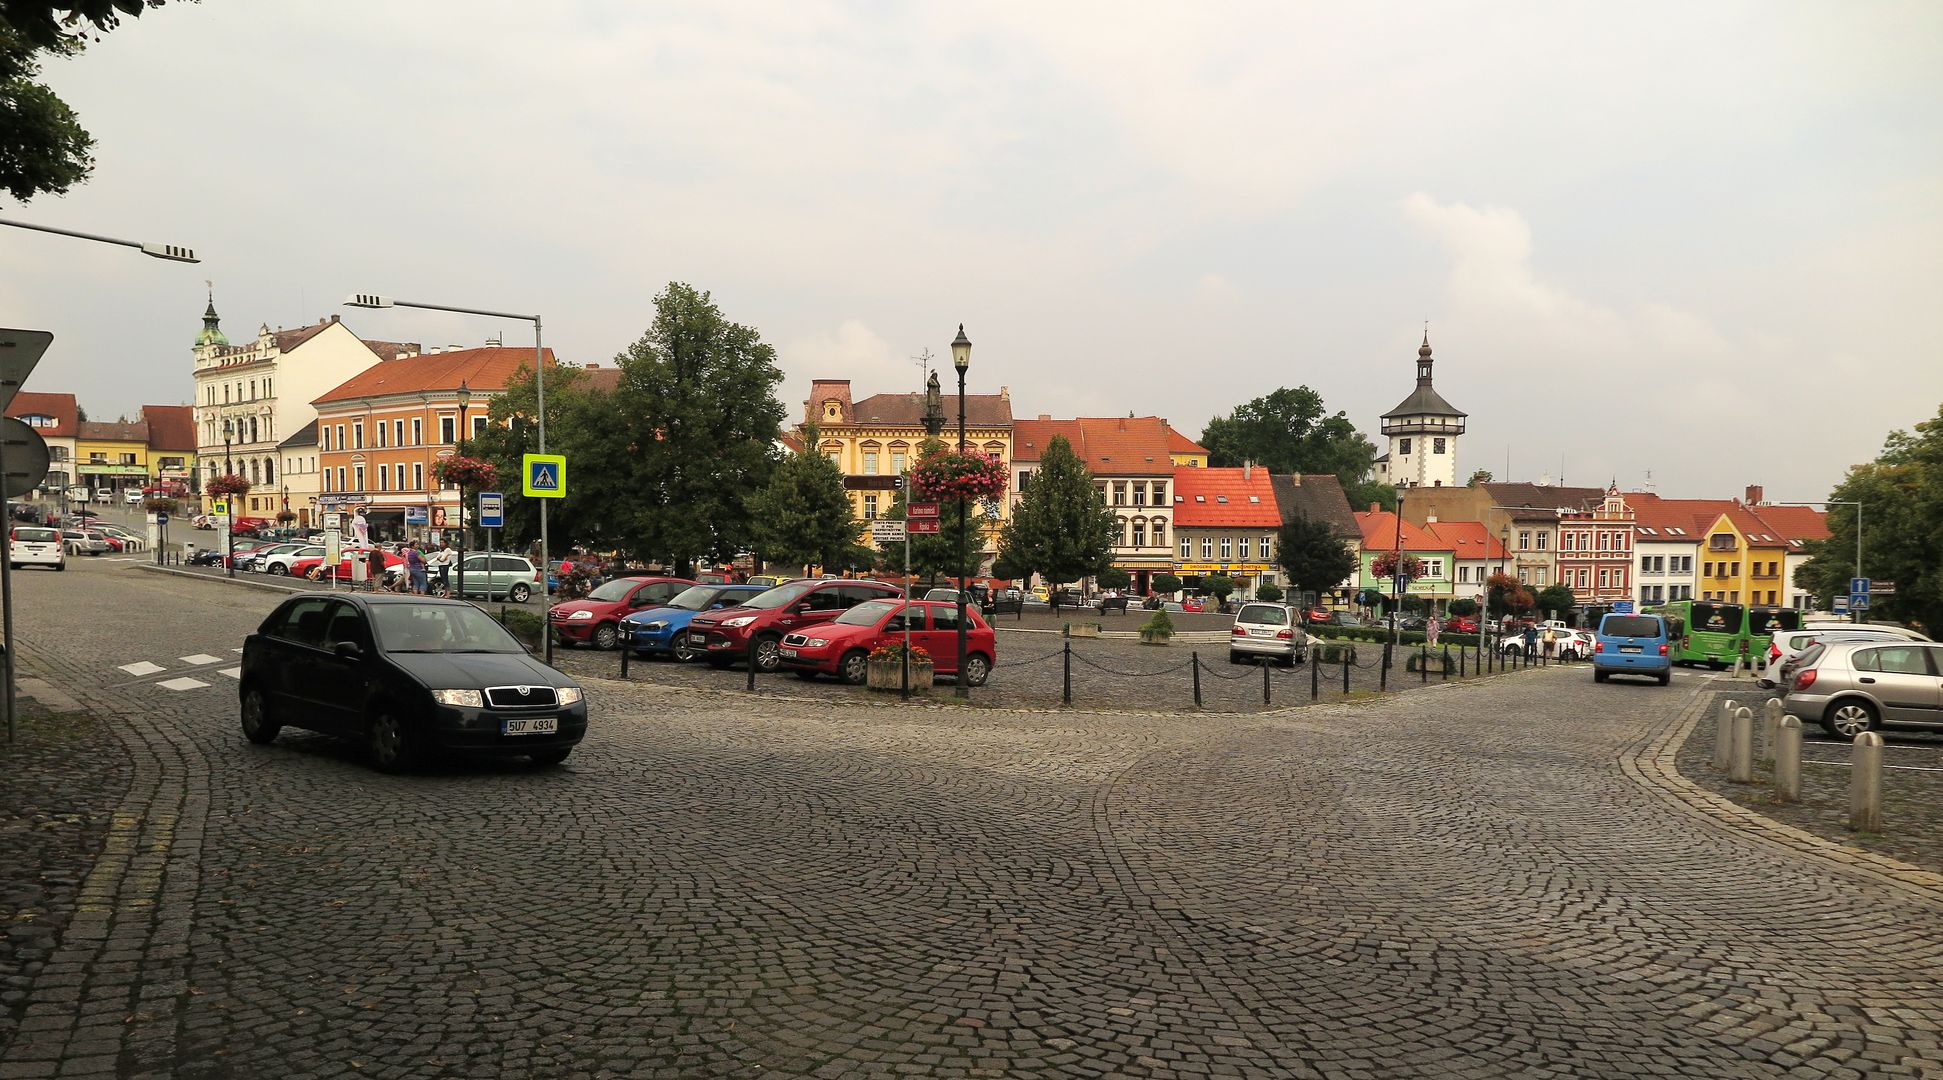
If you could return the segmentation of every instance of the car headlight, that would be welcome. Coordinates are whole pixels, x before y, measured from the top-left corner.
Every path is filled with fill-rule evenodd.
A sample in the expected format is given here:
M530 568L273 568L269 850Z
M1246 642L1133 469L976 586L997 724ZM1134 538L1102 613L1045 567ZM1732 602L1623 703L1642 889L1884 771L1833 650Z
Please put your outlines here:
M659 631L667 629L669 625L666 620L659 620L637 624L639 630L648 631Z
M805 640L805 647L826 647L829 643L828 639L815 638Z
M442 689L432 691L433 698L443 705L478 708L484 705L483 692L475 689Z
M583 697L583 689L576 687L563 687L557 689L557 700L560 705L572 705L581 702Z
M569 621L581 621L593 619L593 612L589 610L576 610L568 616Z
M752 616L742 616L726 620L719 625L725 628L739 628L747 626L756 621L756 617Z

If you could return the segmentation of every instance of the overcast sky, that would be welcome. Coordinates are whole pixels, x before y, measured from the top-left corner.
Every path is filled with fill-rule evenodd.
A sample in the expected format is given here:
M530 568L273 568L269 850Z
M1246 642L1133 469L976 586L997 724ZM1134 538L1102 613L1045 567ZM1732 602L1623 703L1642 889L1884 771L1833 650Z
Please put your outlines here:
M1771 499L1821 499L1849 464L1874 457L1887 430L1936 416L1943 394L1936 298L1943 293L1943 5L1928 3L1415 4L693 4L211 0L153 10L46 74L100 142L94 180L71 193L0 212L44 224L194 246L202 266L171 265L105 246L0 229L0 321L54 331L57 341L28 388L75 392L95 419L187 399L206 277L231 340L340 313L362 336L436 343L525 342L525 325L338 306L349 291L541 314L563 359L607 364L648 326L653 294L671 278L699 285L778 348L792 417L814 377L852 378L855 394L918 389L918 352L943 356L960 321L975 344L969 389L1011 388L1015 416L1161 414L1192 436L1213 416L1280 385L1309 384L1368 431L1411 389L1415 346L1428 319L1440 391L1470 417L1458 464L1516 478L1654 486L1669 497L1727 496L1760 482Z

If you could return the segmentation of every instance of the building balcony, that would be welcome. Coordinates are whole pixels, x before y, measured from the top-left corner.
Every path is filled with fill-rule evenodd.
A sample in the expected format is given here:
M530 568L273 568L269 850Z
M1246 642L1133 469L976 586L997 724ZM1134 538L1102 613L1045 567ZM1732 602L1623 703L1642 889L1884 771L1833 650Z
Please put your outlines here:
M1461 418L1401 417L1382 421L1381 433L1385 435L1412 435L1453 436L1462 435L1465 430L1465 420Z

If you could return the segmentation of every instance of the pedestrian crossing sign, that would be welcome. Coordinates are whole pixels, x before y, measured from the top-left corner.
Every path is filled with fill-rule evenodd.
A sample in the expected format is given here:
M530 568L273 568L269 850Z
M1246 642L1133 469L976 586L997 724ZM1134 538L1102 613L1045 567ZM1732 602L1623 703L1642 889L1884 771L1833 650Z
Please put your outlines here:
M563 498L566 490L566 459L563 455L525 454L523 458L522 493L525 497L550 498Z
M211 515L220 517L229 515L229 505L227 501L218 499L219 500L212 500L210 509Z

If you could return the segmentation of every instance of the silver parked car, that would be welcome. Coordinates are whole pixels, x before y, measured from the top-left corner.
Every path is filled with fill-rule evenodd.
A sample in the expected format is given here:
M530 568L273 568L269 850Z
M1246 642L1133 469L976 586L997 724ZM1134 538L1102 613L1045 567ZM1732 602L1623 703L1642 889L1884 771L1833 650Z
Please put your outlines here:
M468 553L463 562L463 597L479 596L492 600L505 599L515 603L523 603L543 586L544 580L533 563L524 557L500 553ZM456 564L449 578L450 588L456 593L460 588L460 575Z
M1236 615L1230 638L1229 661L1240 664L1245 659L1267 657L1288 665L1304 662L1307 654L1308 638L1300 623L1299 613L1296 608L1283 604L1262 602L1250 602L1242 605Z
M97 556L109 552L113 547L98 533L80 529L64 529L61 533L64 548L68 554Z
M1929 640L1920 634L1892 626L1878 628L1862 625L1839 628L1822 628L1776 632L1772 637L1763 672L1756 684L1764 688L1787 687L1803 653L1817 641L1830 642L1868 640Z
M1830 734L1847 740L1883 726L1943 730L1943 644L1897 640L1874 641L1816 642L1800 658L1783 705L1787 711L1805 721L1818 721Z

